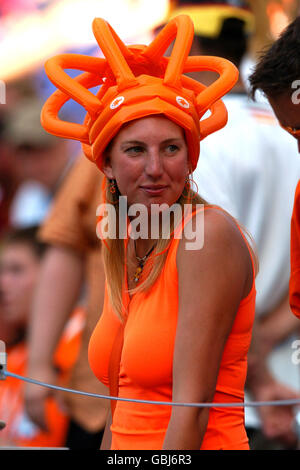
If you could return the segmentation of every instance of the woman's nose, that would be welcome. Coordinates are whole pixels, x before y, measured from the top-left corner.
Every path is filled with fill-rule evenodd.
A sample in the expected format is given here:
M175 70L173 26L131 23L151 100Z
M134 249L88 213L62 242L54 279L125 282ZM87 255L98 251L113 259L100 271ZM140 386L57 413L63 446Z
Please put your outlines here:
M157 178L161 176L163 172L163 162L162 157L160 154L159 149L151 149L146 156L145 166L145 170L147 174L153 178Z

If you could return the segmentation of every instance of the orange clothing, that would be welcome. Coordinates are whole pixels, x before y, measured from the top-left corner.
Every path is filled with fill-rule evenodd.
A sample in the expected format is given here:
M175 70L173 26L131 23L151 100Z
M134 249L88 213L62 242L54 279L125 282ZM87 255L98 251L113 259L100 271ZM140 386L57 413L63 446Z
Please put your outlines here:
M119 397L172 402L172 378L173 356L177 323L178 301L178 276L176 264L176 256L179 240L174 238L171 242L163 270L152 287L150 293L138 292L131 297L124 293L128 307L128 316L124 331L124 341L120 365L119 386ZM253 278L253 286L248 296L241 302L224 350L217 381L214 402L244 402L244 387L247 369L247 353L250 345L255 309L255 283ZM171 412L171 406L154 405L117 401L112 426L112 449L145 449L158 450L162 448ZM248 449L248 440L244 426L244 408L214 408L210 410L208 426L200 449ZM89 357L90 364L95 374L104 384L108 385L108 368L113 342L119 327L119 319L113 311L106 292L103 312L90 340Z
M68 416L61 409L55 397L48 398L46 404L46 422L49 430L48 432L42 431L32 423L24 412L23 395L25 383L19 379L8 377L0 385L0 418L6 423L6 427L0 432L0 445L5 446L28 447L62 447L65 443L69 420ZM59 368L59 385L64 385L67 377L77 357L81 339L81 335L85 320L85 312L81 309L77 309L72 315L67 324L54 356L54 364ZM26 376L26 371L27 355L28 351L25 342L22 342L8 348L7 354L7 370L18 375Z
M296 316L300 318L300 180L296 188L295 196L294 205L291 223L291 271L289 289L289 293L290 305L293 312Z
M50 212L39 232L39 238L44 242L54 246L59 246L82 254L84 264L87 293L86 298L86 308L87 316L82 338L80 351L71 373L67 387L105 395L108 391L95 377L90 369L88 362L88 345L90 337L102 310L104 294L104 273L102 260L101 245L96 233L96 225L97 221L96 210L101 201L101 194L102 176L97 167L84 157L79 156L56 197ZM64 401L73 420L89 432L93 433L102 429L105 425L108 401L86 396L83 401L81 396L75 394L65 393Z

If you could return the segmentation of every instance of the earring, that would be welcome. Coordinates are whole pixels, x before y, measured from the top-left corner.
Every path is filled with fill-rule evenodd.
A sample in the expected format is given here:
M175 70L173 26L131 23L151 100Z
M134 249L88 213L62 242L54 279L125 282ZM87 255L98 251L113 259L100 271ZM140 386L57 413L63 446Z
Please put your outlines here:
M115 194L116 192L117 187L116 182L115 178L114 180L113 178L111 181L110 179L109 189L111 194Z
M190 192L191 187L190 186L190 182L189 175L188 175L185 180L185 183L182 195L183 195L185 199L189 197L188 196Z
M186 177L185 184L185 188L187 191L188 193L191 187L190 184L190 180L189 175Z
M186 177L184 189L186 192L185 194L183 193L184 198L190 201L194 200L195 199L198 192L198 187L192 176L189 175ZM196 191L193 191L192 188L191 184L196 186ZM191 198L191 192L195 193L194 194L193 193Z

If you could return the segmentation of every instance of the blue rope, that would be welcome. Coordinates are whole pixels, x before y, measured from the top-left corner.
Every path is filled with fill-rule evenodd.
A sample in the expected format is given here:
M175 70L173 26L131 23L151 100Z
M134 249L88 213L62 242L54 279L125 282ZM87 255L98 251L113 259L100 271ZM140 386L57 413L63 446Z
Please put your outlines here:
M148 404L152 404L164 406L200 407L207 408L247 407L277 406L291 406L300 405L300 399L294 399L280 400L256 402L221 403L189 403L171 402L155 401L136 399L129 399L120 397L116 397L98 394L76 390L58 386L49 384L15 374L5 370L1 372L3 376L15 378L23 381L45 387L55 390L76 394L97 398L137 403Z

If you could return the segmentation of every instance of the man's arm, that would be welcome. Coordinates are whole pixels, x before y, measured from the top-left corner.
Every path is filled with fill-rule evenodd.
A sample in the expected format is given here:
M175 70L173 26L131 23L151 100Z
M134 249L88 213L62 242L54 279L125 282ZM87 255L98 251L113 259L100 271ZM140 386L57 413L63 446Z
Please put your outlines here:
M282 302L260 322L256 320L253 327L252 341L248 356L248 364L247 387L252 394L255 401L267 401L291 399L299 398L299 392L280 382L274 377L268 365L268 356L274 348L287 338L291 333L299 328L299 320L292 315L288 303L288 296L285 296ZM296 435L294 429L294 412L293 407L284 406L278 407L267 406L258 409L262 422L262 428L265 436L271 439L278 439L290 446L296 442Z
M56 246L51 246L46 253L41 270L40 278L35 295L32 310L32 314L29 324L29 341L28 376L37 380L53 383L56 377L53 367L53 355L69 315L72 311L79 294L83 276L83 257L74 250ZM44 417L45 405L45 400L49 393L49 389L28 384L25 390L25 396L26 410L32 421L42 428L46 426Z
M109 411L108 414L106 424L102 441L101 445L100 450L110 450L111 446L112 435L111 432L110 428L112 423L112 418L111 411Z
M286 340L291 334L300 332L300 323L298 318L293 315L289 303L289 294L287 292L283 299L272 311L265 315L258 321L257 328L257 335L262 346L262 350L261 353L265 356L269 354L274 348Z

